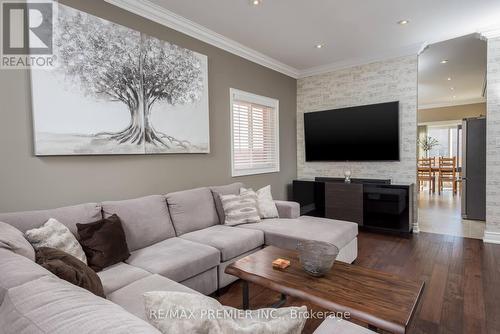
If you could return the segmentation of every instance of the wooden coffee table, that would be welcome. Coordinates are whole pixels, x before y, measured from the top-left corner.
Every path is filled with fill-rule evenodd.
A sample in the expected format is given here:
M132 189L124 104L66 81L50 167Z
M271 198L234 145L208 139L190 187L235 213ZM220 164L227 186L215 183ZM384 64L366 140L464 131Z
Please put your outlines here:
M405 333L423 290L424 283L406 279L391 274L337 261L328 275L320 278L313 277L304 272L299 262L297 252L270 246L234 262L225 269L226 273L239 277L243 280L243 308L248 308L248 281L281 293L282 297L277 306L283 305L287 296L295 297L312 303L333 312L349 312L351 317L368 324L371 329L381 329L396 333ZM273 269L271 262L277 258L283 258L291 261L291 265L283 270Z

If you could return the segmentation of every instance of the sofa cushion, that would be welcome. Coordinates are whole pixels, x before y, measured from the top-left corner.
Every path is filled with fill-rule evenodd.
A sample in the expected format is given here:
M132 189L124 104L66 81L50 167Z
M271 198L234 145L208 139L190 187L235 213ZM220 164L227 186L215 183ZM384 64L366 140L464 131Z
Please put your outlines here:
M105 297L101 280L93 270L80 260L69 254L57 249L45 247L42 247L36 250L36 263L48 270L60 278L70 283L83 288L91 292L100 297Z
M180 283L185 286L189 288L199 292L204 295L210 295L218 289L218 267L213 267L213 268L195 276L181 282Z
M87 291L54 277L43 277L9 290L3 303L0 307L0 321L3 333L30 334L85 334L104 333L108 334L141 333L159 333L156 329L112 302L98 297Z
M160 195L155 195L135 199L119 201L110 201L102 203L104 217L108 217L116 213L120 218L124 228L129 248L132 251L148 246L171 237L175 237L175 231L171 222L165 197Z
M59 208L55 209L34 211L17 212L0 214L0 221L10 224L23 232L27 231L27 230L39 227L45 223L52 217L69 228L74 235L77 235L76 223L89 223L101 219L101 206L96 203L89 203L87 204L83 204Z
M119 305L132 314L142 319L146 320L146 315L143 300L144 299L143 294L152 291L173 291L197 294L199 293L183 285L160 275L154 274L134 282L108 295L107 299Z
M177 235L178 236L215 225L219 223L213 197L209 188L198 188L189 190L171 193L167 194L166 197L173 224Z
M308 216L302 216L296 219L265 219L261 223L241 225L241 228L257 229L265 232L265 244L283 248L296 250L298 240L315 240L329 242L341 249L356 237L358 233L358 225L355 223Z
M257 230L242 229L237 227L232 227L220 225L216 225L211 227L182 235L181 238L208 245L218 249L221 254L221 261L226 261L234 258L246 252L264 245L264 232Z
M35 260L35 253L34 249L30 243L26 240L22 232L16 228L6 223L0 222L0 248L9 250L17 254L24 256L33 261Z
M123 262L121 262L108 267L97 273L100 278L103 285L104 293L106 296L111 293L127 285L143 278L151 275L152 274L140 268L132 266Z
M86 224L77 224L78 232L80 236L80 241L88 259L88 265L97 272L109 266L126 260L130 255L128 248L124 231L120 219L116 214L92 223Z
M220 255L218 250L212 247L180 238L174 237L139 250L134 251L126 262L131 265L139 267L153 273L159 274L175 281L180 282L196 275L216 266L220 263Z
M8 289L45 276L53 276L53 274L40 266L33 261L23 256L16 254L9 250L4 249L0 249L0 304L1 304Z
M214 186L210 187L214 200L218 217L220 224L224 224L225 218L224 210L220 199L220 195L236 195L240 193L240 188L244 187L243 183L238 182L227 185L219 186Z
M238 260L254 253L262 249L262 245L259 248L251 250L251 251L244 253L239 256L228 261L226 261L222 263L217 267L218 273L217 279L218 281L218 288L220 289L230 284L239 279L238 277L225 273L225 269L232 263Z

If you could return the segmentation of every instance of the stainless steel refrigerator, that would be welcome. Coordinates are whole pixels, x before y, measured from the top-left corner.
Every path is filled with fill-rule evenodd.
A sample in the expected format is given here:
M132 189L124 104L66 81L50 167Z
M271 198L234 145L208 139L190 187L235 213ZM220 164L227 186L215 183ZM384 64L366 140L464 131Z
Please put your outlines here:
M462 190L461 202L462 217L465 219L478 220L486 220L486 118L469 118L463 120L462 127L462 164L461 168L462 174Z

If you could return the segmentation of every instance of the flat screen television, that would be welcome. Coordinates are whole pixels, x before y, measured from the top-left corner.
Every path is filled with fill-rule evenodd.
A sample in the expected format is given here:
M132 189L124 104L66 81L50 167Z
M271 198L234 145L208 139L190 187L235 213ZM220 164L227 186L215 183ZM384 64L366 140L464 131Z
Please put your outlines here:
M400 157L399 132L399 102L385 103L314 112L304 113L304 120L305 150L306 161L399 161Z

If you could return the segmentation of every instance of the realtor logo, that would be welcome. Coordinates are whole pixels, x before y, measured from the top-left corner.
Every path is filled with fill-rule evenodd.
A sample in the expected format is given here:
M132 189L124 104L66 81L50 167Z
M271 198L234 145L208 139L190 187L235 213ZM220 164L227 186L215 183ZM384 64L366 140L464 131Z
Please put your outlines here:
M53 67L53 59L54 8L53 1L30 1L26 2L10 1L3 1L1 14L2 20L2 55L1 68L8 68Z

